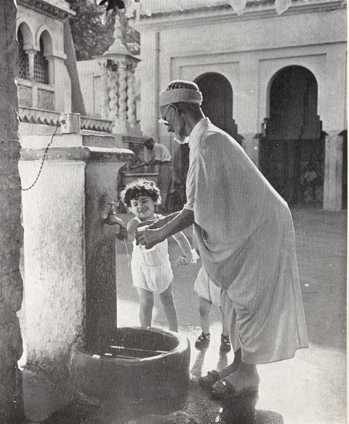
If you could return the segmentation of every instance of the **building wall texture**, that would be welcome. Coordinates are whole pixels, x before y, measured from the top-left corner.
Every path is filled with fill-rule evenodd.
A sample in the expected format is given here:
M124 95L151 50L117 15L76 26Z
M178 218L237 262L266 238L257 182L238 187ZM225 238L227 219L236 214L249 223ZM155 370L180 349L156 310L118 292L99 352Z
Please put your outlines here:
M346 7L335 0L324 2L311 1L307 10L296 5L281 16L266 10L253 15L245 14L238 18L232 11L221 14L210 9L203 13L169 14L142 19L140 23L142 61L141 108L141 121L143 133L158 138L171 149L173 142L165 127L158 124L159 111L158 104L159 93L172 79L186 79L193 80L208 73L217 73L229 80L233 93L232 116L243 139L243 146L255 163L259 162L258 136L266 119L270 117L270 87L278 72L293 65L312 72L317 84L317 113L322 123L322 129L328 134L325 164L324 208L335 210L341 206L341 137L337 137L346 127L346 111L345 106L346 76Z
M18 318L16 312L20 309L22 301L22 281L19 269L20 246L22 238L22 231L20 218L21 200L20 180L18 170L18 162L20 146L18 140L18 125L16 112L17 106L17 91L15 83L15 64L17 48L16 37L16 8L13 0L2 0L0 11L0 148L0 422L4 424L12 422L11 413L15 392L15 377L17 362L22 353L22 341Z

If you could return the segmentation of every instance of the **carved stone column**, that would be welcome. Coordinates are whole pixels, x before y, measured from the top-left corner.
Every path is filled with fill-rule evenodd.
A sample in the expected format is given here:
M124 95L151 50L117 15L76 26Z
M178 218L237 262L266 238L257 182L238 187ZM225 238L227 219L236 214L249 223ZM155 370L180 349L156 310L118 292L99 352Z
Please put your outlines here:
M127 129L126 125L127 115L127 67L124 59L119 62L119 117L118 128L120 133L126 133Z
M136 88L136 81L135 72L138 61L139 60L133 57L129 58L128 73L128 81L127 85L128 87L127 110L127 127L129 135L140 136L141 132L140 127L137 121L137 102L136 95L137 97Z
M108 100L108 119L113 120L113 133L124 134L131 134L136 126L135 78L134 73L136 65L139 60L130 53L124 42L123 27L125 23L125 18L121 16L116 18L114 32L114 42L107 51L103 54L103 65L105 68L105 72L107 84Z
M15 82L17 48L16 37L16 8L13 0L5 0L1 3L0 14L0 150L0 287L0 422L4 424L14 423L13 409L16 386L16 372L17 362L22 354L22 343L21 334L17 312L21 308L22 298L22 279L19 271L20 247L22 242L21 211L21 193L18 169L18 162L20 147L18 140L18 124L16 112L18 107L17 100L17 89Z
M128 123L131 128L135 126L136 122L136 118L135 89L135 83L134 68L132 64L128 64L128 81L127 85L128 87L127 106L127 117Z
M112 69L109 67L106 68L106 80L107 88L108 110L108 114L107 119L112 120L113 122L113 132L116 133L118 129L117 126L119 111L119 88L118 77L117 64L112 66L116 69Z
M35 56L37 52L36 50L32 49L27 49L26 52L28 56L29 70L29 78L30 80L34 80L34 62Z

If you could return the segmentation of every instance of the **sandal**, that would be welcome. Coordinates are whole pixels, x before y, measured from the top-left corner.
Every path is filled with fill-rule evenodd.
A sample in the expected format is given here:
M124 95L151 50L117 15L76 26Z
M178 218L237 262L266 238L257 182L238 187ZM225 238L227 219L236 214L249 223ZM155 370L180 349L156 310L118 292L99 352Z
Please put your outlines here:
M206 333L202 332L195 342L195 348L199 350L203 350L207 348L210 342L210 333Z
M204 389L211 390L213 385L218 381L221 379L221 378L218 372L214 370L212 371L208 371L207 375L205 376L200 377L198 381L200 386L204 388Z
M253 397L257 396L258 392L258 386L248 387L239 392L237 392L231 383L226 379L222 378L213 385L211 389L211 394L214 399L226 400L228 399L249 397Z
M227 353L231 351L231 345L230 341L229 336L228 336L221 334L221 338L220 351L222 353Z

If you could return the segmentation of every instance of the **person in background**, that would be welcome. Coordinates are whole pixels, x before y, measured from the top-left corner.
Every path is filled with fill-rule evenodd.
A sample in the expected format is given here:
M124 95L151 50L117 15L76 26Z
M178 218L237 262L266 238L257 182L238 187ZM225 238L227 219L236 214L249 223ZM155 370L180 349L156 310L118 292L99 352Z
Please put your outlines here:
M173 172L172 165L172 159L171 155L169 151L165 145L159 143L155 143L154 138L147 138L144 143L145 148L144 157L145 161L145 165L152 167L153 171L158 173L158 186L160 190L161 198L161 211L166 212L168 208L168 198L172 185L172 176Z
M205 270L212 281L222 288L225 308L230 317L230 339L234 349L234 361L221 371L213 370L199 380L200 384L210 390L212 396L221 399L230 399L258 392L259 380L257 365L293 358L297 349L308 347L308 341L296 253L295 234L292 217L286 201L277 193L235 139L209 121L201 109L203 97L196 83L181 80L170 82L165 91L161 92L159 98L162 121L181 143L188 139L190 151L186 190L187 201L183 209L159 220L137 236L138 244L151 248L175 233L193 224L195 240Z

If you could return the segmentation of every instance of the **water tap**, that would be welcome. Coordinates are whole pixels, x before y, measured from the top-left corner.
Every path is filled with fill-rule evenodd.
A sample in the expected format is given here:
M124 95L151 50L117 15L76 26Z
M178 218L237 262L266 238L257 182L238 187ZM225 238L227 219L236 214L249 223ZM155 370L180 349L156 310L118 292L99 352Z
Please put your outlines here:
M127 235L127 232L126 227L122 219L117 216L116 207L116 206L115 202L108 202L109 208L107 216L103 220L103 224L111 225L112 226L116 226L115 229L115 233L117 237L121 239L125 239Z

